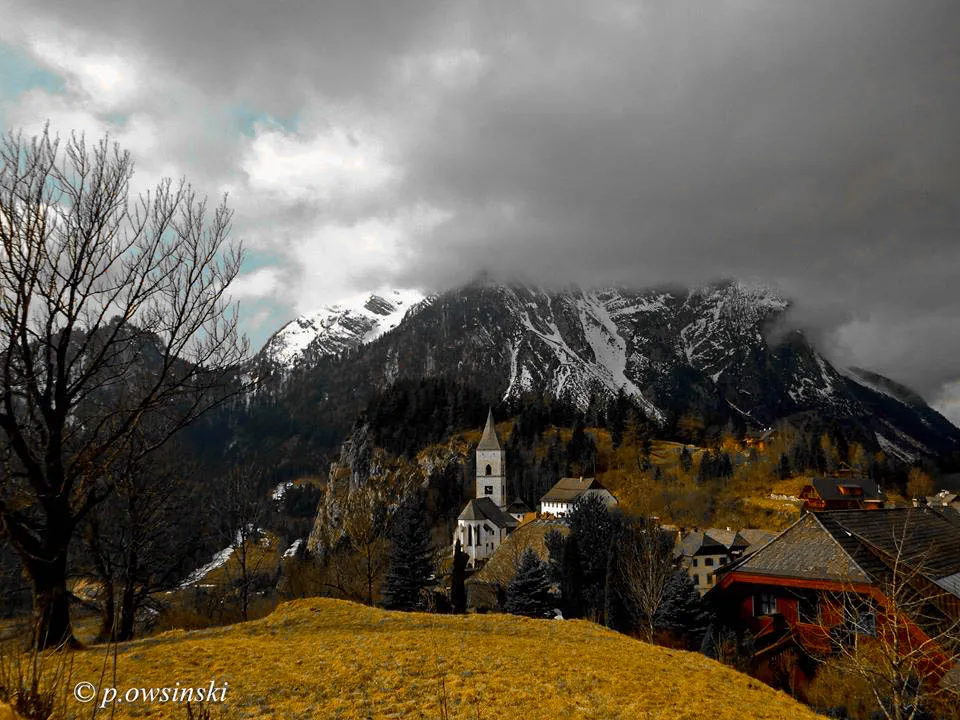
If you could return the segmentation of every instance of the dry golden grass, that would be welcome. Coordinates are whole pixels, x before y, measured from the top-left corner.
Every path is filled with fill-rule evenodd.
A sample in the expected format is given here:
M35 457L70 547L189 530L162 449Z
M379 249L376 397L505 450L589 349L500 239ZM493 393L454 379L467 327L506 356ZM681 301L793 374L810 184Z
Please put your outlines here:
M655 718L665 720L684 718L815 718L815 714L792 699L701 655L651 646L583 621L548 621L498 615L445 616L392 613L338 600L312 599L287 602L265 619L228 627L191 632L176 631L121 645L117 659L117 678L104 683L120 688L183 685L229 684L225 701L230 717L289 718L440 718L444 697L449 719L516 717L533 718ZM98 683L104 651L93 649L76 654L72 680ZM116 705L117 717L183 717L182 706L160 705Z

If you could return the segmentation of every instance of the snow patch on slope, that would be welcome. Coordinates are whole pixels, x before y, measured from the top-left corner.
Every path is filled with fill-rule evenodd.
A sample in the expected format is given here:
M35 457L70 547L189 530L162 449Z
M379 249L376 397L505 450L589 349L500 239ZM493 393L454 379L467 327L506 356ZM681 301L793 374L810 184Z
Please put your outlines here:
M663 414L643 396L642 392L626 375L627 359L626 342L620 334L617 326L604 304L595 293L589 293L578 299L577 304L586 340L593 351L596 361L597 375L614 394L621 388L640 402L647 414L658 419L663 419Z
M907 451L880 433L875 433L876 438L883 452L907 463L913 463L916 459L915 455Z
M262 352L272 362L286 368L291 368L301 361L307 349L313 346L320 355L333 355L373 341L398 326L412 308L427 298L420 291L408 289L392 289L369 294L356 295L302 316L284 326L267 342Z

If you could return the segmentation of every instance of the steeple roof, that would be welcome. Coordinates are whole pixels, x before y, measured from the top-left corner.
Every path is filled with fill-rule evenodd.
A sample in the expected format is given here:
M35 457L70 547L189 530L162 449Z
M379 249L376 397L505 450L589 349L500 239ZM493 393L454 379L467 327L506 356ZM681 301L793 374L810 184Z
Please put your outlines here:
M480 441L477 450L502 450L495 430L491 407L488 411L488 416L484 430Z

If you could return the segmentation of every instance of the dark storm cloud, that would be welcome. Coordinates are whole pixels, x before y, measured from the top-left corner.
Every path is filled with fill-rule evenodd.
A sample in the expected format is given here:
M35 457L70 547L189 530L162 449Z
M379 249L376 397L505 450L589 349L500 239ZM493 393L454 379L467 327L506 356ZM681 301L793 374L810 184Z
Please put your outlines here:
M141 49L154 63L207 91L276 115L295 118L307 100L357 108L383 132L386 156L400 178L379 195L380 205L422 203L443 212L449 220L406 238L396 280L442 288L484 269L546 281L635 285L701 281L723 275L762 279L797 300L796 321L811 324L839 360L863 365L903 380L934 400L943 385L960 377L960 296L953 285L960 272L960 29L960 5L953 0L811 0L779 2L655 0L648 2L288 2L96 2L64 4L33 0L31 11Z
M720 275L754 276L775 284L798 300L797 318L831 332L853 320L860 323L835 337L837 355L900 376L930 396L959 372L954 360L960 353L960 299L952 281L960 271L960 57L958 9L955 3L653 3L642 6L634 23L610 24L574 9L541 27L516 17L498 17L498 26L524 27L523 39L500 42L490 29L492 69L477 88L454 103L409 160L427 195L470 207L430 238L426 256L438 278L453 272L463 276L479 265L507 272L518 267L543 279L646 284L671 280L697 281Z

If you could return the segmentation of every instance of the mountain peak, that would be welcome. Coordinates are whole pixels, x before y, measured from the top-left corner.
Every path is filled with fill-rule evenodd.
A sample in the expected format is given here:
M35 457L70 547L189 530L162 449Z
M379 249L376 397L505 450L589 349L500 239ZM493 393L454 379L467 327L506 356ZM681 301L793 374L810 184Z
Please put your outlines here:
M338 355L374 340L398 326L411 309L426 299L424 293L414 289L382 289L375 292L353 296L304 314L280 328L266 343L260 353L261 357L281 367L289 369L301 363L307 355Z

